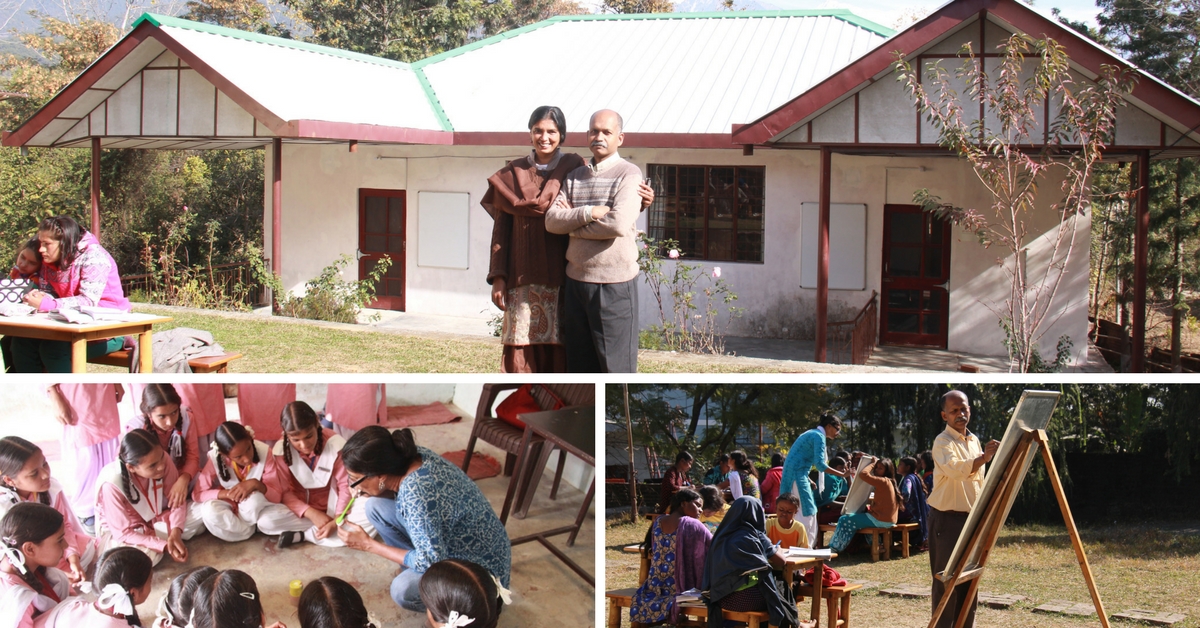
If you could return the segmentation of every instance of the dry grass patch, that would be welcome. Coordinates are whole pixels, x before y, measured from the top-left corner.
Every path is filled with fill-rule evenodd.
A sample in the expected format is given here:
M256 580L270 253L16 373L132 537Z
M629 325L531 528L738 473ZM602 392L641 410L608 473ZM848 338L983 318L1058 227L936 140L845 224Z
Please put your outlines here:
M1200 628L1200 523L1182 524L1138 524L1091 527L1081 531L1086 552L1108 615L1135 608L1188 615L1176 628ZM1064 526L1009 526L1002 531L980 586L985 591L1029 596L1030 601L1006 610L978 609L976 621L977 628L1024 627L1069 628L1093 627L1100 624L1094 617L1088 620L1030 612L1032 608L1056 598L1090 604L1090 596ZM873 589L855 594L852 608L853 623L864 628L926 626L931 613L930 601L885 597ZM915 554L910 558L871 563L869 555L862 553L837 558L831 563L845 578L881 582L885 586L906 583L926 585L931 579L927 554ZM605 544L605 588L612 589L637 586L639 558L635 555L621 553L621 547L643 541L646 526L613 521L607 526ZM1114 625L1132 625L1113 619Z

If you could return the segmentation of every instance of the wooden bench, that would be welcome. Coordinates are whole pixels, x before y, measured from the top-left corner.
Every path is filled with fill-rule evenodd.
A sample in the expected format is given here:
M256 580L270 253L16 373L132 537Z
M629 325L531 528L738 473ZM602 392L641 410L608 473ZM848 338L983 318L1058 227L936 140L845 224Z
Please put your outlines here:
M919 529L919 523L899 523L889 528L861 528L858 533L870 537L871 556L872 562L877 562L882 555L883 560L890 560L890 556L894 539L899 541L902 558L910 558L910 550L909 533ZM816 539L814 547L824 546L824 533L836 531L836 525L822 524L818 526L818 539ZM899 536L893 536L893 532L899 532Z
M636 594L637 588L622 589L607 591L605 595L609 602L608 623L608 628L620 628L622 615L622 608L631 608L632 598ZM707 607L697 602L688 602L680 605L680 619L677 626L705 626L708 614ZM749 612L742 612L722 610L723 619L745 623L751 628L759 628L769 626L769 616L765 611ZM684 619L685 617L696 618L693 620Z
M220 355L194 358L187 361L193 373L227 373L229 363L244 356L242 353L225 353ZM90 363L129 368L131 361L131 351L123 349L87 360Z
M822 586L821 597L827 601L826 613L828 618L827 628L850 628L850 604L852 593L857 590L862 588L862 584L848 584L840 586ZM799 585L797 603L801 602L804 597L810 597L814 594L812 585L803 583Z

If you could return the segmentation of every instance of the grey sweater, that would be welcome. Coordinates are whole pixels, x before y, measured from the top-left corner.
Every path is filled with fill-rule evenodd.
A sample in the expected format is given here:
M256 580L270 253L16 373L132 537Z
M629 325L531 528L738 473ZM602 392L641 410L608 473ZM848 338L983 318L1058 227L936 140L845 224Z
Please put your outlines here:
M615 154L596 165L589 163L569 173L558 198L565 198L571 207L564 209L556 205L546 212L545 223L548 232L571 235L567 250L567 276L577 281L592 283L621 283L635 278L639 273L635 223L640 212L641 200L637 193L642 177L640 168ZM609 206L611 210L599 219L592 221L592 206Z

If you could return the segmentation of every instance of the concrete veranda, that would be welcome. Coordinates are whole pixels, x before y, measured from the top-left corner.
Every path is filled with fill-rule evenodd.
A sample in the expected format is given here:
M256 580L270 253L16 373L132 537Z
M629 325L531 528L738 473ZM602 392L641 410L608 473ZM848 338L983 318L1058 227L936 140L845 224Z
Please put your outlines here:
M300 626L288 594L288 581L298 578L306 582L327 575L339 577L354 585L379 626L417 628L424 625L424 615L406 611L391 602L387 589L398 568L395 564L376 556L343 548L331 549L304 544L276 551L274 538L258 534L241 543L225 543L206 533L188 542L190 561L180 565L167 558L155 568L152 595L138 610L145 625L154 616L158 600L174 576L195 566L210 565L219 569L238 568L256 578L269 624L278 620L293 628ZM500 627L594 624L594 590L537 542L513 547L512 572L513 603L501 614ZM67 483L73 475L72 461L60 458L57 445L62 432L40 387L27 384L0 385L0 436L17 434L44 446L55 477ZM557 500L548 499L552 469L544 476L525 520L510 518L506 527L511 538L573 523L585 494L564 481ZM473 422L471 412L451 406L463 419L453 423L413 428L417 443L440 453L465 449ZM565 535L551 538L552 542L590 573L595 574L595 529L594 503L573 548L565 547ZM500 512L509 479L497 476L476 482L495 510ZM325 400L324 384L300 384L297 397L319 409ZM504 453L480 440L476 449L503 462ZM227 418L234 421L238 415L236 398L226 399ZM133 411L130 402L120 404L123 420Z

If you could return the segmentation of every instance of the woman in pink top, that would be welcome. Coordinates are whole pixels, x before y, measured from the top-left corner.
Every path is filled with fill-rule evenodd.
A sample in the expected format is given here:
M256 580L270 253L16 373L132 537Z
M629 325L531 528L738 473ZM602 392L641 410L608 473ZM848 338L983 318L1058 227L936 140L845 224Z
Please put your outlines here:
M193 431L195 432L199 453L199 467L204 470L208 459L202 454L211 447L216 429L226 420L224 384L173 383L172 386L180 398L182 407L187 408ZM142 394L147 384L130 384L134 414L140 413Z
M281 438L280 417L285 406L296 400L296 384L238 384L238 398L239 422L253 429L257 439L272 444Z
M94 577L95 601L87 597L72 597L36 619L34 623L34 628L118 628L141 627L141 621L135 607L147 600L151 591L153 565L149 557L135 548L121 547L107 551L101 558Z
M171 508L185 505L191 481L199 472L200 451L196 433L197 429L192 422L189 409L182 406L182 400L171 384L153 384L144 389L139 407L140 417L131 423L131 427L143 429L157 437L160 445L167 452L180 475L173 485L168 487L168 501Z
M65 533L62 515L48 506L36 503L22 503L13 507L0 522L0 628L32 628L36 617L48 611L69 595L69 583L65 575L55 567L63 558L65 543Z
M344 438L349 438L357 431L369 425L385 424L387 419L386 384L328 384L325 408L325 418L333 424L333 430Z
M0 520L16 504L24 502L39 503L50 506L59 512L64 518L64 535L67 546L63 560L59 563L58 568L66 573L73 584L83 580L85 570L96 557L96 545L74 515L59 482L50 476L50 467L40 447L21 437L9 436L0 439Z
M63 426L62 455L75 461L75 494L70 497L72 509L86 527L92 527L95 510L96 480L101 470L116 458L120 428L118 405L124 394L123 387L110 384L55 384L48 387L48 395L57 410L57 419Z
M184 542L205 529L196 505L169 506L168 488L178 480L178 471L156 437L145 430L138 429L130 432L123 438L118 459L100 473L97 497L98 530L102 547L133 546L147 553L155 564L167 553L178 562L186 562L189 553Z
M92 234L84 230L69 216L55 216L43 220L38 229L42 263L40 275L58 297L39 290L32 290L24 298L25 303L43 312L65 307L99 306L129 312L132 307L123 294L118 269L112 257ZM69 342L14 337L12 347L15 371L29 373L49 372L56 373L71 373L71 346ZM121 349L124 337L87 342L87 357L93 358Z

